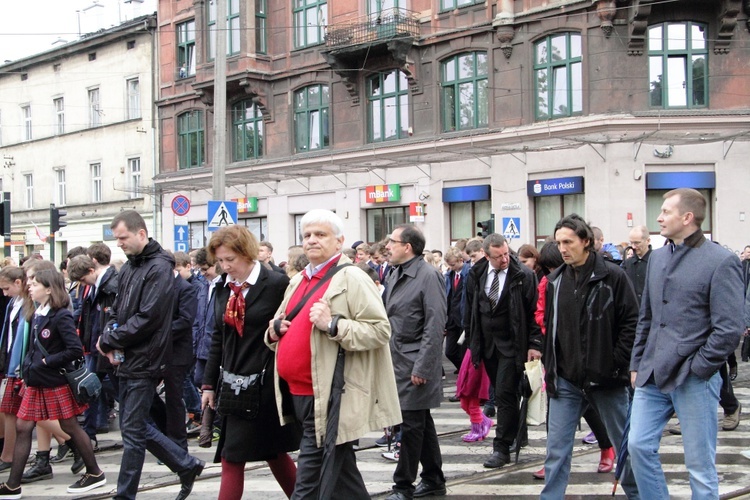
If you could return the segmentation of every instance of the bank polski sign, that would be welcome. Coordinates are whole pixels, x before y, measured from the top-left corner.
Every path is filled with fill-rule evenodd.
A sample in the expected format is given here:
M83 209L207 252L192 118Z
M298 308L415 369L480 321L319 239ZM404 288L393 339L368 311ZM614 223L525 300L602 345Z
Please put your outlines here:
M401 200L400 191L400 184L390 184L388 185L380 185L366 186L365 190L366 198L366 203L374 203L393 202Z
M584 178L580 176L578 177L570 177L534 180L527 181L527 192L528 196L534 197L571 194L579 194L584 192Z

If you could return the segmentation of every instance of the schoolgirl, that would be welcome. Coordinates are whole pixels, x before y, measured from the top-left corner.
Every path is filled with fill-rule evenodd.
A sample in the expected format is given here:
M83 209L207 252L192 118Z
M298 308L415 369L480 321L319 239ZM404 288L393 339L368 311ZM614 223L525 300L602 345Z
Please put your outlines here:
M83 357L83 349L75 328L72 315L67 308L70 298L66 291L62 275L55 270L38 270L29 284L29 293L38 306L32 319L28 343L28 351L22 362L24 384L20 392L22 399L17 415L16 430L16 441L10 475L8 481L0 485L0 499L21 499L21 479L23 468L31 448L32 433L37 421L57 419L64 431L70 435L86 466L86 473L66 490L70 493L82 493L106 484L106 478L97 464L90 441L75 418L87 408L76 401L60 369L70 367L72 362Z

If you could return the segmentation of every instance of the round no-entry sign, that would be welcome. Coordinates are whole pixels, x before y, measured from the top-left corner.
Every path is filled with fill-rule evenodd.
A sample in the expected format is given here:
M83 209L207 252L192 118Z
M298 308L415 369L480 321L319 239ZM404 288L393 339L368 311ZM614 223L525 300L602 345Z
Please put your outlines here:
M174 214L178 216L182 216L187 215L190 209L190 201L186 196L182 195L178 195L173 198L171 203L171 207Z

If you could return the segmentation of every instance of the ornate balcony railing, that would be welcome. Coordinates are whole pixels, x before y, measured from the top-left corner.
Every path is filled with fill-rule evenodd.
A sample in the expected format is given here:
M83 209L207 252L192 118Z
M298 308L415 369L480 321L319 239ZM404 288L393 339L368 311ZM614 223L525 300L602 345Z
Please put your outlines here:
M419 25L416 13L401 8L394 8L383 11L378 14L371 14L355 21L328 26L325 38L327 47L336 48L387 40L399 37L417 37L419 33Z

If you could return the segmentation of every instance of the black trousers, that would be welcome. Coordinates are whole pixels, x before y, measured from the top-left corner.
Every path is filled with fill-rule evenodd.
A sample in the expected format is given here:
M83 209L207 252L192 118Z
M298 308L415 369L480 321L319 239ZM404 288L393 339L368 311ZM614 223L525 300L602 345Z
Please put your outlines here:
M183 397L183 383L190 366L186 365L170 365L163 375L165 401L162 401L158 394L154 394L154 401L151 408L151 415L160 431L182 448L187 451L186 409Z
M493 443L493 450L507 454L519 430L519 411L520 397L518 389L522 373L517 370L514 357L505 357L496 352L491 357L484 359L485 367L490 380L494 384L495 394L495 403L497 407L497 420L496 433Z
M720 389L720 405L724 411L725 415L729 415L735 413L739 407L739 403L733 391L733 386L728 374L727 364L725 362L721 367L719 371L722 378L722 385Z
M394 484L394 491L399 491L411 498L415 488L414 484L420 463L423 469L421 475L422 480L430 485L441 486L445 484L445 479L442 469L442 458L434 422L429 409L423 410L402 410L401 439L401 444L399 460L393 476Z
M446 330L445 341L445 357L455 366L456 370L460 370L463 359L466 349L463 345L459 345L457 342L461 335L462 331L460 328L450 328Z
M317 500L320 483L320 473L323 460L323 447L318 447L316 441L314 409L314 396L292 396L296 418L301 422L303 430L297 464L297 472L294 492L291 498L295 500ZM361 475L357 466L355 454L351 442L336 446L332 477L335 482L333 499L357 500L370 498Z

